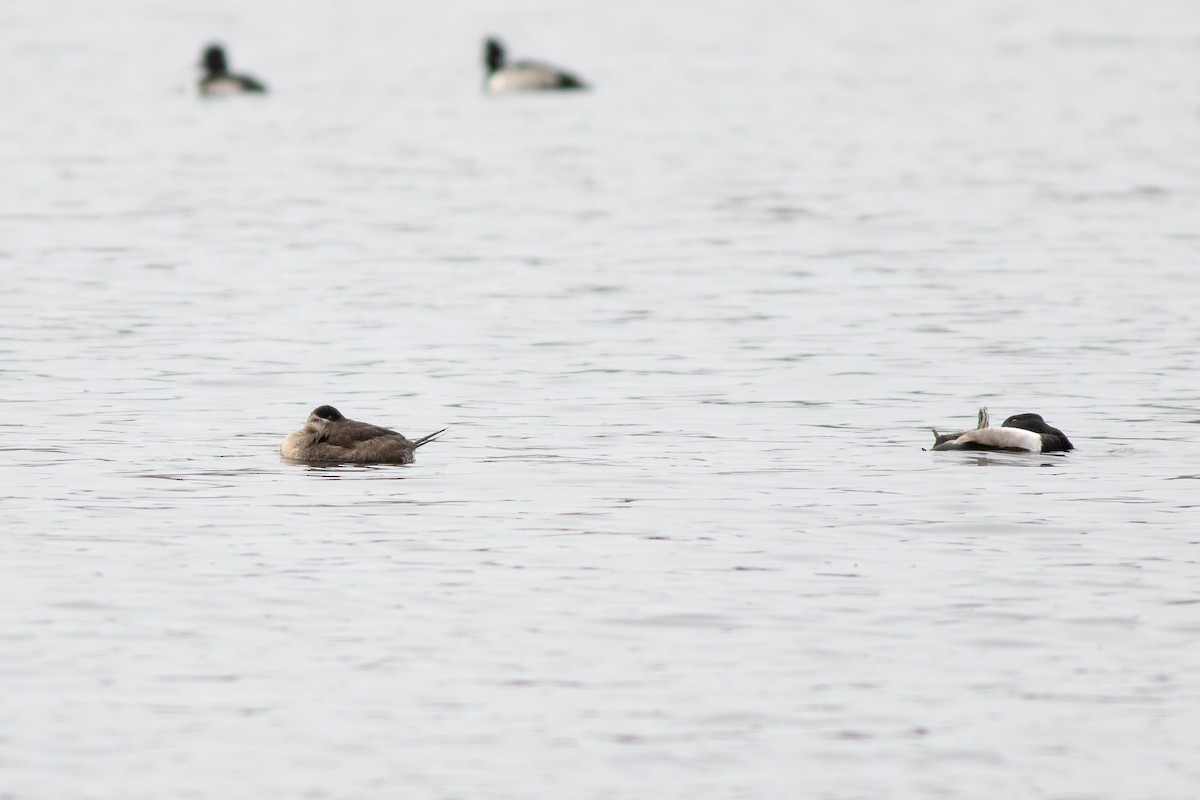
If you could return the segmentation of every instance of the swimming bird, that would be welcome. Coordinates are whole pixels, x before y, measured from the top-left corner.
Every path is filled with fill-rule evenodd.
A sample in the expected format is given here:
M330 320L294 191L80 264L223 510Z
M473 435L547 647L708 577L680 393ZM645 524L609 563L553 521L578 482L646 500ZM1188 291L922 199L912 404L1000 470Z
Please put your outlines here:
M988 408L980 408L977 427L971 430L948 434L940 434L934 428L935 442L932 450L999 450L1031 452L1036 453L1073 450L1074 446L1062 431L1047 424L1038 413L1022 413L1008 417L1000 427L990 427Z
M204 51L200 65L205 69L205 75L197 82L197 92L202 95L221 95L241 93L262 93L266 91L266 86L254 78L229 72L224 48L213 43Z
M495 38L488 38L485 42L484 62L488 72L485 81L485 90L489 93L506 93L531 91L585 89L589 87L575 76L551 66L530 61L520 61L507 66L505 50L501 43Z
M302 428L288 435L282 442L281 455L285 458L305 462L411 464L416 449L436 439L445 429L411 441L391 429L348 419L332 406L323 404L311 412Z

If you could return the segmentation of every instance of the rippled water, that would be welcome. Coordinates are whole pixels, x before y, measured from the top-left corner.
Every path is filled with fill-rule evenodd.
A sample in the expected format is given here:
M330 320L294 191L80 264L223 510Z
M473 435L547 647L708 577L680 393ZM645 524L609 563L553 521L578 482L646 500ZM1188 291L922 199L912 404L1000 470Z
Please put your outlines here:
M1197 263L1200 252L1200 8L1191 3L849 2L407 4L69 2L0 8L0 69L10 80L0 127L1 408L0 798L1093 798L1191 798L1200 779L1200 591L1197 587ZM321 402L414 436L450 427L411 467L302 467L280 463L278 442ZM931 428L968 428L982 404L997 417L1038 410L1078 445L1069 455L930 453ZM500 33L515 54L563 63L598 87L582 96L482 97L479 40ZM180 91L203 44L215 36L273 91L267 97L205 103Z

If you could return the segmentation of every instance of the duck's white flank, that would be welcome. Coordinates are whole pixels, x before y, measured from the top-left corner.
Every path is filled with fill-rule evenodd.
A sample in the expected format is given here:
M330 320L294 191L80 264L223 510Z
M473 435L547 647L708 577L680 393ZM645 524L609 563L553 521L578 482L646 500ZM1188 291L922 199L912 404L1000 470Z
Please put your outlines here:
M968 446L972 444L988 447L1004 449L1023 450L1036 453L1042 452L1043 441L1040 434L1019 428L1009 427L985 427L965 432L954 441L941 446L945 449Z
M494 93L533 91L559 89L563 81L557 72L548 67L515 65L493 73L487 79L487 91Z

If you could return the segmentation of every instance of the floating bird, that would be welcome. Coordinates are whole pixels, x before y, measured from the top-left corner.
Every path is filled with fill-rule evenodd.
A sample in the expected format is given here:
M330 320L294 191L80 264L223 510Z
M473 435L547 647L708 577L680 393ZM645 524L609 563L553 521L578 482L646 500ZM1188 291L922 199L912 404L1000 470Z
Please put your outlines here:
M282 442L281 455L285 458L303 462L409 464L413 462L415 449L436 439L445 429L436 432L416 440L409 440L391 429L348 419L332 406L322 405L311 412L302 428L288 435Z
M223 47L215 44L210 46L204 51L200 65L205 69L205 74L197 83L198 94L210 96L243 93L263 93L267 88L259 81L249 76L229 73L226 56Z
M1038 413L1023 413L1008 417L1000 427L990 427L988 409L981 407L976 429L941 435L934 428L935 442L932 450L1000 450L1030 452L1036 453L1073 450L1074 446L1062 431L1047 424Z
M572 90L589 88L575 76L551 66L530 61L520 61L507 66L504 47L496 38L488 38L485 42L484 60L487 70L485 89L488 93L504 93L551 90Z

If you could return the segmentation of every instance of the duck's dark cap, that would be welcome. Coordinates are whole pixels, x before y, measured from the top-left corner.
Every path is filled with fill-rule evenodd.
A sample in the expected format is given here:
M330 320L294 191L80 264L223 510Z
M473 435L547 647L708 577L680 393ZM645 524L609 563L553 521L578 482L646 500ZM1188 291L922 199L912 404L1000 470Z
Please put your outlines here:
M345 419L344 415L331 405L322 405L314 410L312 414L322 419L329 421L340 421Z

